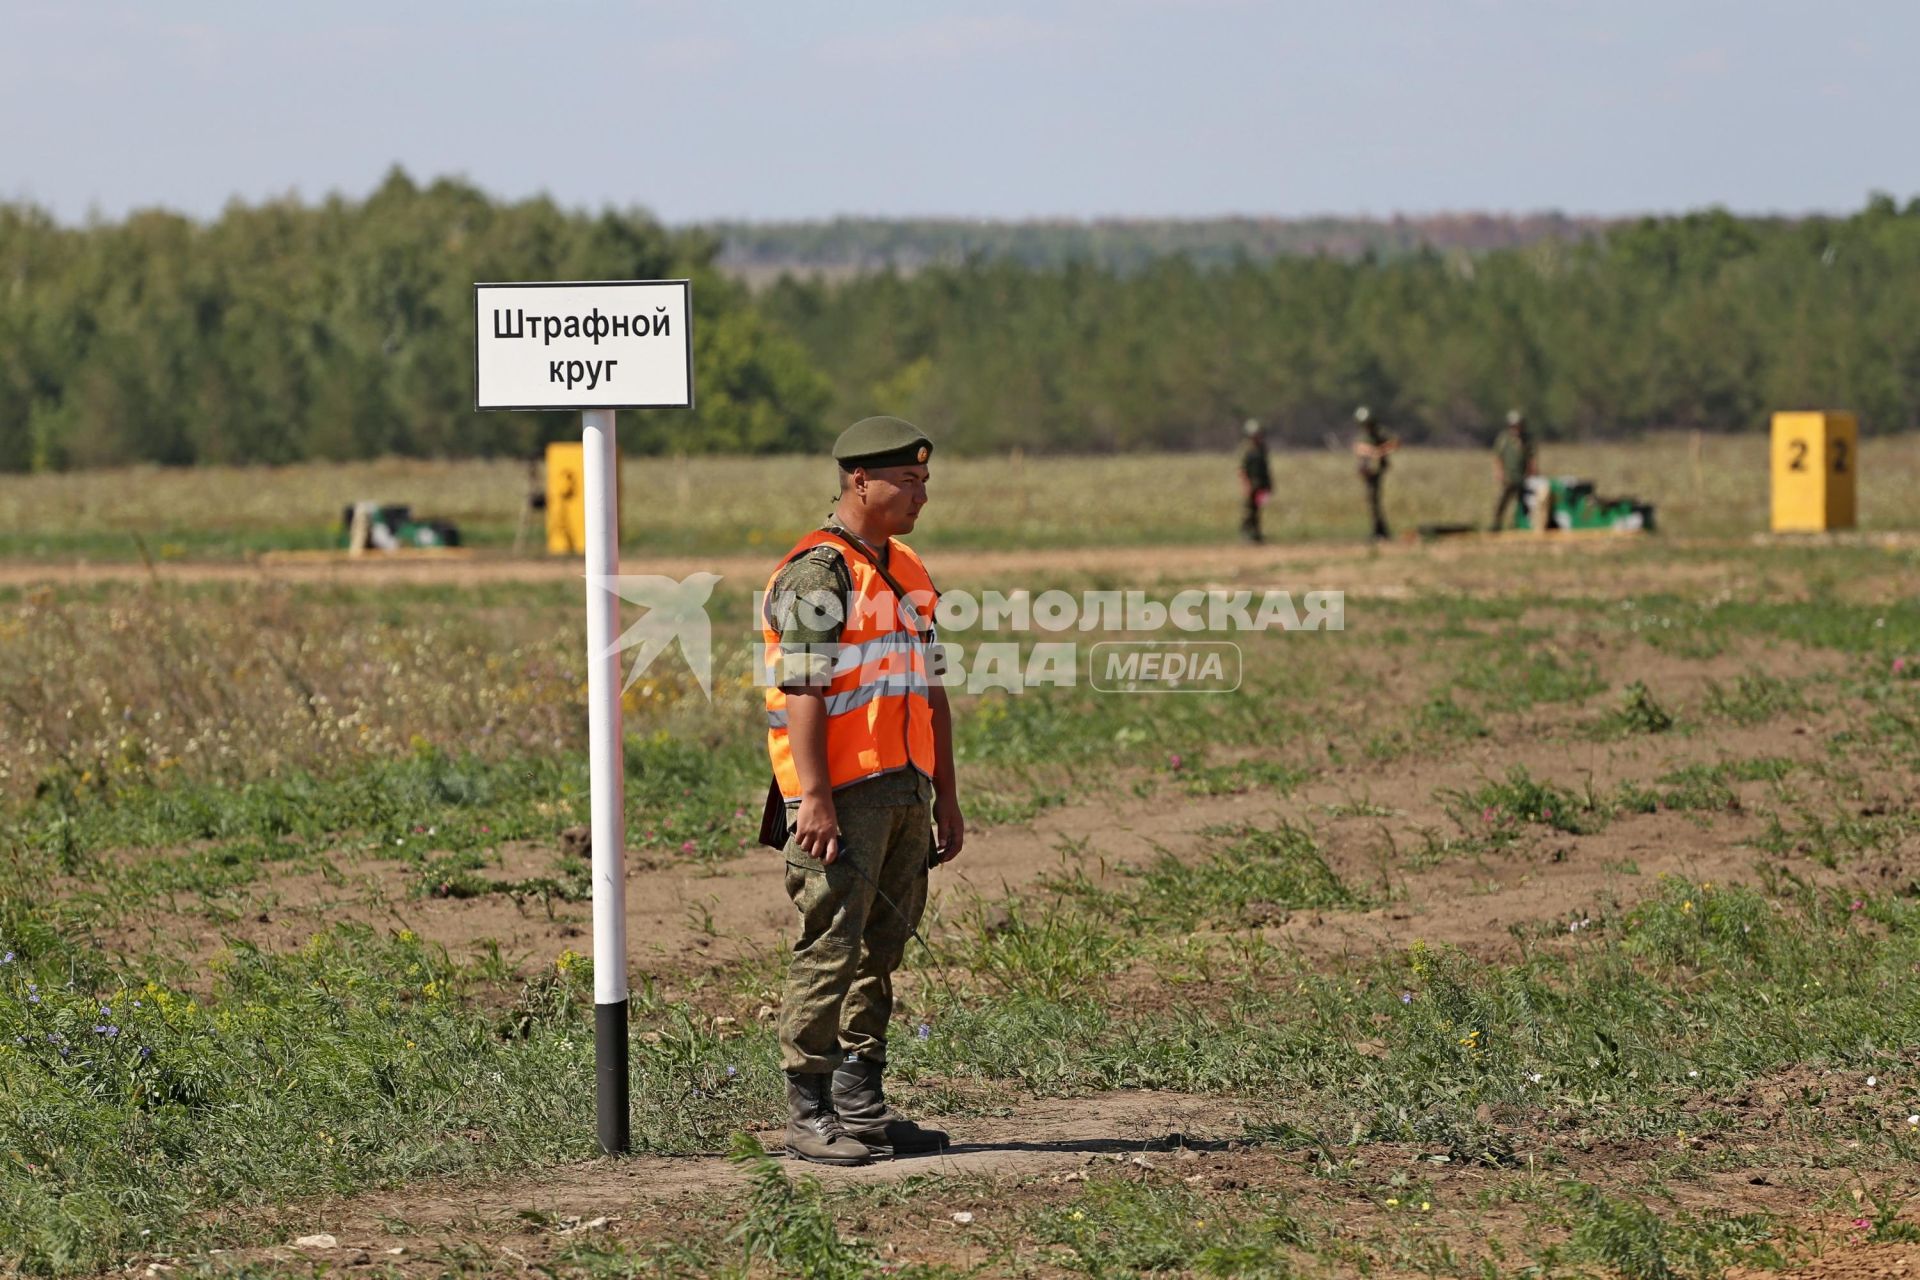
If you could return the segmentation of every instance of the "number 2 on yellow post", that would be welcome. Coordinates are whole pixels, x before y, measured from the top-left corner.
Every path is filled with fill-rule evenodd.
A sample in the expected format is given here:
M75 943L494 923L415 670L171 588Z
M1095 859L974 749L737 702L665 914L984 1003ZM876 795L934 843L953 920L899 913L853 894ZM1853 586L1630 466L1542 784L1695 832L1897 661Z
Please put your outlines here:
M1774 532L1811 532L1851 528L1855 525L1855 477L1857 470L1857 424L1853 413L1817 412L1778 412L1772 417L1771 476L1772 494L1771 527Z

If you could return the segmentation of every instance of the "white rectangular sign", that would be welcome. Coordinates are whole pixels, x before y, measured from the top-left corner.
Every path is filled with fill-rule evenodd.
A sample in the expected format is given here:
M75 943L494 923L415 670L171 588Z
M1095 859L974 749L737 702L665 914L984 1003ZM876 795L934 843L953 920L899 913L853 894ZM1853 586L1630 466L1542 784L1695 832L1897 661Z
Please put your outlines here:
M562 410L693 407L690 284L689 280L476 284L476 410Z

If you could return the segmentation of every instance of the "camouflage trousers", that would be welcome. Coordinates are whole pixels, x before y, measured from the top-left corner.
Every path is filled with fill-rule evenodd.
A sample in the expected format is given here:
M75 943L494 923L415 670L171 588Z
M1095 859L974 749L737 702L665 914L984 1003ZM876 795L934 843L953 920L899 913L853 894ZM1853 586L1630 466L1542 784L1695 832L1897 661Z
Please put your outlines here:
M1494 531L1500 531L1505 527L1507 510L1511 503L1514 508L1516 519L1527 512L1527 502L1524 485L1520 483L1503 485L1490 529Z
M789 1073L831 1072L852 1052L871 1062L885 1063L887 1029L893 1010L893 974L903 960L907 944L925 909L932 842L929 808L923 803L840 810L841 850L833 865L823 865L790 840L786 848L785 886L801 917L800 933L792 952L779 1026L782 1066Z

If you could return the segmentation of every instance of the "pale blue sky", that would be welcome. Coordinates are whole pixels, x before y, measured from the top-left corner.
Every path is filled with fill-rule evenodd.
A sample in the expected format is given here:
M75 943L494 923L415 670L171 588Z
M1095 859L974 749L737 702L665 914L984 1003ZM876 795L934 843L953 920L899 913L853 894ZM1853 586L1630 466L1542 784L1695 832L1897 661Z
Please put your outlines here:
M155 204L211 215L232 196L364 194L394 161L420 176L459 174L502 196L547 192L568 205L642 205L670 220L924 214L1035 216L1365 213L1549 209L1610 214L1720 204L1754 212L1856 209L1871 189L1920 193L1913 58L1920 52L1920 4L1910 0L1468 0L1259 3L1225 0L1032 0L1028 3L679 3L666 0L308 0L153 0L0 0L0 198L35 200L67 219Z

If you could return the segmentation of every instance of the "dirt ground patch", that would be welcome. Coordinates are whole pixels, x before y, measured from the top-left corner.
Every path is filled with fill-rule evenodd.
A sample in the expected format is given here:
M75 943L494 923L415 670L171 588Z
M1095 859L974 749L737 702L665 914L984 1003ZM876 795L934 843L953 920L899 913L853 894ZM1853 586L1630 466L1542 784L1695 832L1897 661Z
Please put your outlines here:
M928 557L942 583L998 582L1019 586L1040 578L1223 579L1243 586L1258 580L1294 590L1324 588L1394 597L1434 591L1576 597L1667 592L1707 598L1717 592L1789 598L1803 589L1799 567L1785 574L1760 559L1688 553L1805 548L1817 540L1691 539L1591 536L1538 539L1522 533L1387 543L1207 544L988 551L935 550ZM579 562L482 552L457 558L392 559L270 554L252 561L0 561L0 587L73 586L118 582L319 584L345 586L487 585L579 581ZM759 584L770 570L775 554L660 555L629 547L623 556L622 571L683 577L698 570ZM1920 535L1881 534L1866 541L1891 550L1914 546ZM1878 581L1851 584L1850 593L1872 598Z
M1865 1240L1865 1230L1849 1219L1836 1222L1818 1221L1805 1228L1814 1238L1822 1254L1796 1263L1783 1270L1769 1270L1741 1267L1728 1270L1727 1280L1758 1280L1762 1277L1790 1277L1811 1280L1864 1280L1868 1278L1903 1277L1920 1273L1920 1242L1870 1243Z
M118 951L149 950L195 966L232 940L271 950L296 948L318 930L340 922L411 931L465 958L496 943L507 958L544 968L565 949L584 950L592 917L588 903L489 892L466 898L439 898L422 889L419 865L386 858L358 860L339 853L322 869L287 869L259 879L221 902L218 920L199 912L146 911L102 933L101 944ZM935 872L929 918L958 915L975 901L998 901L1062 871L1083 870L1098 881L1173 849L1192 847L1198 831L1213 823L1262 820L1270 807L1258 794L1233 794L1172 806L1157 798L1122 797L1050 810L1027 823L971 831L964 856ZM630 855L627 876L628 927L633 965L650 973L681 974L778 948L791 928L793 908L785 896L775 852L757 848L742 856L712 864L680 863L660 867ZM525 841L504 844L482 878L508 882L552 872L559 845ZM1076 858L1062 850L1064 838L1094 838L1102 861Z
M605 1159L482 1184L416 1184L403 1189L273 1212L272 1221L290 1240L323 1232L337 1240L338 1248L315 1252L289 1246L236 1253L230 1260L308 1261L336 1265L361 1252L410 1274L439 1274L441 1253L452 1241L487 1240L490 1248L533 1265L581 1230L653 1235L675 1220L710 1218L713 1204L738 1198L748 1178L744 1171L717 1152L709 1155ZM860 1168L799 1167L830 1189L935 1178L964 1181L1032 1179L1079 1173L1096 1164L1198 1168L1208 1156L1220 1163L1238 1143L1248 1107L1233 1100L1150 1091L1119 1091L1088 1098L1029 1100L1011 1114L953 1122L954 1145L938 1155L884 1161ZM780 1134L758 1134L769 1150L778 1151Z
M1144 796L1121 778L1097 796L1045 811L1029 822L974 830L963 858L935 873L931 920L957 920L971 905L1025 893L1047 877L1078 874L1103 887L1165 854L1192 860L1209 848L1208 829L1292 822L1315 832L1333 871L1380 903L1365 910L1299 912L1266 928L1267 936L1315 957L1361 959L1420 940L1451 944L1484 958L1509 957L1522 936L1547 936L1574 920L1634 901L1668 875L1718 882L1753 881L1762 856L1754 843L1766 828L1767 783L1740 783L1735 809L1707 814L1674 810L1619 816L1591 835L1536 829L1502 848L1474 851L1455 798L1524 765L1533 777L1579 795L1607 796L1626 783L1646 784L1677 769L1767 758L1814 767L1846 719L1835 714L1783 715L1755 725L1695 721L1682 732L1614 737L1588 731L1604 707L1547 704L1492 721L1490 735L1386 763L1329 762L1293 791L1255 785L1224 795L1169 794L1176 780L1154 774ZM332 923L411 931L464 957L496 944L511 963L545 968L564 950L585 950L592 917L587 903L525 892L438 898L416 862L343 850L260 878L215 904L217 912L152 910L118 924L101 941L115 950L151 949L196 968L230 939L272 950L293 948ZM711 864L628 857L628 925L635 968L666 979L769 955L784 945L793 916L769 851L758 849ZM1672 706L1694 707L1707 683L1754 673L1828 674L1842 665L1830 654L1747 641L1699 663L1637 651L1630 661ZM511 884L553 874L568 858L557 841L505 842L479 874L482 880ZM1862 873L1883 879L1920 876L1920 849L1896 850ZM1913 798L1903 781L1891 778L1871 803L1899 806ZM1599 646L1602 671L1628 670L1630 657ZM1840 878L1816 865L1799 870L1818 882ZM1350 709L1363 718L1377 705L1362 699ZM1399 681L1410 698L1418 683L1410 674Z
M957 1144L942 1155L882 1162L856 1169L792 1166L830 1191L904 1185L905 1194L870 1199L849 1225L859 1236L882 1241L885 1260L968 1267L992 1258L1023 1217L1069 1201L1090 1180L1117 1180L1213 1195L1279 1197L1319 1232L1354 1237L1411 1232L1433 1241L1448 1240L1467 1263L1484 1256L1487 1236L1522 1237L1535 1230L1524 1204L1570 1179L1605 1187L1624 1170L1661 1160L1658 1144L1559 1150L1550 1170L1439 1162L1428 1147L1378 1143L1343 1151L1349 1171L1333 1179L1317 1155L1247 1138L1248 1119L1273 1114L1274 1104L1146 1091L1117 1091L1086 1098L1022 1100L1008 1114L950 1122ZM370 1261L407 1276L443 1275L449 1261L487 1259L503 1272L537 1274L579 1241L661 1242L710 1225L715 1201L731 1201L744 1191L747 1173L718 1154L602 1160L478 1184L424 1185L274 1211L270 1222L289 1241L323 1232L336 1242L326 1249L280 1245L235 1252L223 1261L321 1269ZM1813 1200L1845 1194L1839 1173L1758 1165L1697 1175L1669 1192L1678 1208L1729 1214L1761 1213L1799 1220ZM1919 1246L1864 1245L1856 1220L1805 1217L1793 1275L1896 1275ZM1014 1270L1049 1275L1043 1250L1027 1248ZM1783 1080L1763 1093L1783 1096L1793 1082ZM757 1135L777 1150L776 1132Z

